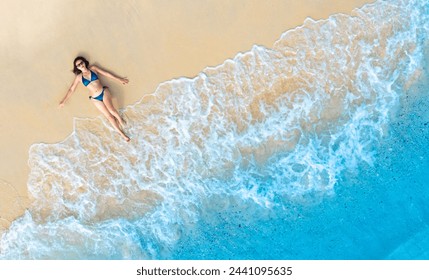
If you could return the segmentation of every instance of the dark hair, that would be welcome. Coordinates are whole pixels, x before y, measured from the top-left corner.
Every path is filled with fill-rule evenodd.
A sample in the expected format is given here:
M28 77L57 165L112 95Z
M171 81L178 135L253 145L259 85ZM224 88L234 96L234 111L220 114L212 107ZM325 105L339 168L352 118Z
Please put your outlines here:
M79 56L75 58L73 64L73 73L77 75L81 73L81 72L76 66L76 61L81 60L82 60L87 68L88 68L89 63L88 60L87 60L83 57L81 56Z

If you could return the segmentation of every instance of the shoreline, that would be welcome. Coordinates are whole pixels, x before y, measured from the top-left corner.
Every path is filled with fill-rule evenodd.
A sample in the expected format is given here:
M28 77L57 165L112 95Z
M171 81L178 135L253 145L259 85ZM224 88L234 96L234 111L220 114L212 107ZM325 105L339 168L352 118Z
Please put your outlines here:
M74 118L94 118L100 115L87 99L87 94L81 85L61 111L57 109L58 102L63 97L72 81L72 76L69 72L74 56L85 55L93 64L97 64L120 76L127 76L131 83L125 86L103 79L113 92L115 105L119 109L132 105L154 92L158 86L171 80L196 76L206 68L218 66L239 54L247 52L255 45L271 48L284 32L301 26L307 17L317 21L339 13L350 14L352 10L374 1L351 1L342 4L337 0L322 4L311 1L273 1L268 4L262 1L213 1L203 4L192 1L179 1L165 4L148 1L133 3L102 5L103 1L99 0L86 3L84 8L80 9L75 5L78 1L59 3L53 1L42 7L23 1L9 1L0 4L10 9L11 13L3 19L3 26L22 25L16 34L10 34L6 28L0 28L0 36L6 44L0 46L8 56L2 58L2 64L7 70L2 79L0 92L8 104L1 116L10 121L0 127L8 133L2 139L1 183L0 234L31 205L27 193L27 180L29 172L28 153L32 143L58 143L73 135ZM32 6L32 13L23 18L15 16L23 6ZM101 11L111 17L91 20ZM89 19L76 23L75 17L84 17ZM113 20L117 26L107 26L109 20ZM93 49L92 56L81 50ZM32 26L34 21L41 22L40 26ZM155 32L153 26L157 26L162 32ZM52 30L53 34L45 34L46 30ZM293 15L288 14L287 9L293 10ZM50 18L44 18L43 14L50 14ZM111 37L119 38L112 43ZM54 50L48 47L58 45ZM283 17L272 16L277 13Z

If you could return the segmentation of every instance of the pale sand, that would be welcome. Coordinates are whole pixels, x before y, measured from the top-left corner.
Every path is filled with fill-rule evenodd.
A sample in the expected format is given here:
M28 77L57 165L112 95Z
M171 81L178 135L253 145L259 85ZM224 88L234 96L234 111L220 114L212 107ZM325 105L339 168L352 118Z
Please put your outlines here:
M302 24L306 17L321 19L335 13L350 13L352 9L373 1L365 0L205 0L140 0L136 1L74 0L61 1L55 0L34 1L26 0L2 0L0 4L0 37L1 59L0 92L3 104L0 113L1 118L0 199L0 230L8 227L12 220L21 215L30 202L27 193L27 181L29 170L27 163L29 147L34 143L52 143L64 140L73 130L73 117L95 117L100 114L88 99L86 89L81 85L63 109L58 109L57 104L65 94L74 77L71 71L74 56L85 55L90 61L118 75L128 77L130 82L126 87L103 78L103 84L109 85L117 106L121 108L140 100L144 94L153 93L159 83L179 77L194 77L206 67L218 65L240 52L249 51L254 44L271 47L283 32Z

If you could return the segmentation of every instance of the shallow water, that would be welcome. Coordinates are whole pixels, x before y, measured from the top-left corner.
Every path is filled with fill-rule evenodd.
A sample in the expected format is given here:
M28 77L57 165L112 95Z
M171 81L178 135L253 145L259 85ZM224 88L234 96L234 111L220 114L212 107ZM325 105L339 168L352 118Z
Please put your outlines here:
M25 216L15 221L1 239L1 257L7 259L330 259L428 258L428 191L427 122L427 42L429 1L377 1L356 11L351 16L339 14L322 21L306 20L303 26L284 33L271 50L258 46L215 68L207 68L193 79L178 79L161 84L155 92L123 110L128 122L126 130L133 140L130 144L117 141L118 136L104 119L76 119L73 133L60 144L34 144L30 150L29 191L35 201Z

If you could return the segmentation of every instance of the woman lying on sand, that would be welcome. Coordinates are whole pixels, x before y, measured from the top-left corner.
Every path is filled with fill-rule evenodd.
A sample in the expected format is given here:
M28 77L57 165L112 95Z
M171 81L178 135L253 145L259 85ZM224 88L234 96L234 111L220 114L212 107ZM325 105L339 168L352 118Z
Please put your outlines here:
M95 106L97 107L126 141L130 141L130 138L121 130L120 125L124 127L124 121L120 116L118 112L114 107L112 103L112 98L108 88L103 86L98 78L98 75L102 75L118 81L124 84L128 84L128 79L117 77L110 73L94 65L90 66L88 61L83 57L79 56L74 59L74 67L73 71L76 75L76 76L66 95L60 103L59 105L61 109L67 100L74 92L77 86L80 81L90 90L90 98Z

